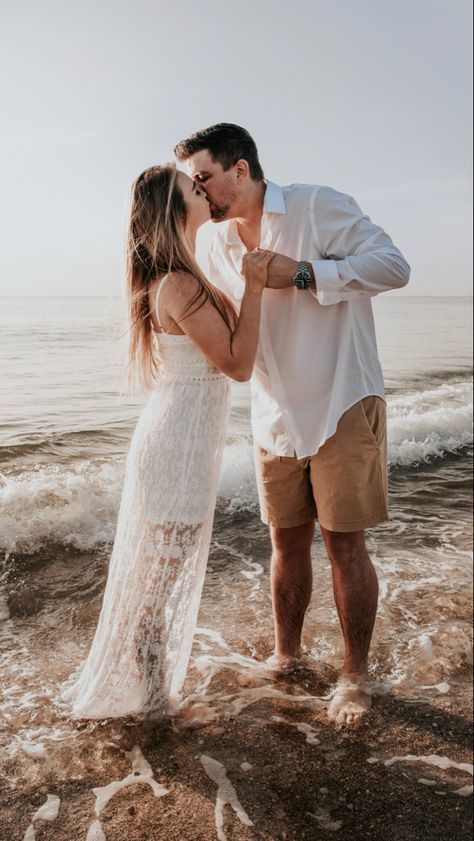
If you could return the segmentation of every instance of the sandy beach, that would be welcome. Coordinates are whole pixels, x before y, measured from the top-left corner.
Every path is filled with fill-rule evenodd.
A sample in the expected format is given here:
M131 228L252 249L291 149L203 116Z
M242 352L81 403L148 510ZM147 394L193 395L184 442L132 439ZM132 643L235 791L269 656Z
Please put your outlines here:
M388 697L377 698L370 718L354 729L336 728L327 722L323 708L303 700L291 702L290 694L323 693L329 686L310 671L286 681L265 685L276 694L252 703L250 691L240 715L219 718L200 728L183 730L149 723L90 722L76 732L74 740L44 757L25 754L3 764L1 775L0 822L2 841L49 841L101 841L214 841L301 841L334 837L346 841L377 839L461 841L470 837L472 798L468 796L471 737L470 708L456 705L437 692L430 703L416 704ZM55 820L35 819L34 834L26 834L36 811L52 798L60 798ZM234 673L221 673L214 691L236 690ZM462 673L467 666L460 661L458 668Z
M208 605L220 599L212 585L220 552L214 544L207 587L214 595L204 599L191 667L184 688L184 696L197 705L189 720L161 722L131 720L73 721L57 701L58 686L68 675L65 663L77 658L77 634L85 621L91 633L99 606L103 578L92 595L86 574L92 556L72 554L51 572L51 563L23 566L18 562L8 582L10 617L3 624L2 653L18 683L3 688L3 731L0 737L0 841L205 841L297 841L335 837L349 841L387 838L462 841L470 836L472 801L471 655L458 638L456 652L436 647L432 653L422 638L417 669L398 687L383 678L387 665L387 643L382 620L377 626L373 652L377 690L372 711L365 721L352 729L329 724L325 710L339 670L324 657L308 663L308 667L275 682L255 676L250 663L267 655L271 640L268 603L265 624L247 631L247 640L236 653L240 625L228 630L231 646L226 650L220 627L213 627ZM448 597L446 591L437 598L442 626L449 630L466 615L469 595ZM77 581L83 581L87 599L70 611L58 595L67 570L74 570ZM410 610L406 596L397 603L398 616ZM241 622L251 621L252 606L242 610Z

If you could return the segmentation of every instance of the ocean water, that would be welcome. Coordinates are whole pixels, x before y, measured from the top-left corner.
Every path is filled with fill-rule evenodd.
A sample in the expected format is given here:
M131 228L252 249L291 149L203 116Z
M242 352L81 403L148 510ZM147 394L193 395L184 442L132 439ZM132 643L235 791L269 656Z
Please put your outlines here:
M87 654L98 616L119 504L127 445L146 395L127 393L125 378L126 326L119 298L8 298L0 299L1 372L0 377L0 660L3 688L0 705L3 727L0 744L7 752L41 750L47 740L66 738L69 725L57 688ZM466 664L472 661L470 621L472 408L471 299L401 297L394 294L373 300L379 348L384 369L388 404L391 521L368 532L369 547L380 579L380 604L372 648L372 675L381 692L399 693L415 701L441 693L461 697L470 690ZM212 546L186 691L220 708L243 709L257 690L216 691L216 678L222 670L244 671L251 658L262 659L272 652L272 626L269 581L270 546L266 527L259 520L252 461L248 384L232 384L232 412L222 470ZM304 649L317 667L336 675L341 662L341 638L332 595L329 565L318 534L314 542L314 596L305 621Z

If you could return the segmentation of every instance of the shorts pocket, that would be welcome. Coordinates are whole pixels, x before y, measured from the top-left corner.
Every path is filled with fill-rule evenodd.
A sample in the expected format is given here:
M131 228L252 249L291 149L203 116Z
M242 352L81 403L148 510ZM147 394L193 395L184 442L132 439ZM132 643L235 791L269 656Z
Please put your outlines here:
M359 404L361 409L364 425L371 438L372 442L379 448L381 443L381 425L383 422L383 413L385 409L384 401L380 398L375 396L369 396L361 400Z

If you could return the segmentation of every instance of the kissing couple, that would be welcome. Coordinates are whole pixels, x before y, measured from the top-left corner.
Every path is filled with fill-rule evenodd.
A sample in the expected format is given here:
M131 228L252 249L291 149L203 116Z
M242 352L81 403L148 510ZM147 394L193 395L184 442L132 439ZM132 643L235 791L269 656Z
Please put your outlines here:
M343 670L327 710L329 719L339 724L354 724L371 708L368 657L378 598L377 577L365 544L365 530L388 519L386 409L382 371L377 352L371 296L406 285L411 269L386 232L370 220L352 197L327 186L296 184L282 187L264 178L255 143L246 129L222 122L193 134L175 147L176 159L188 165L189 176L171 163L147 168L133 183L127 246L127 282L130 368L150 392L135 429L128 452L118 522L101 612L88 658L63 692L75 716L95 719L143 714L160 718L177 710L190 656L208 558L220 468L230 407L229 380L252 381L252 424L261 519L269 526L272 544L271 587L275 637L274 653L264 664L270 676L288 672L299 664L304 616L312 595L311 545L317 520L329 559L344 646ZM195 259L196 232L209 219L217 224L205 275Z

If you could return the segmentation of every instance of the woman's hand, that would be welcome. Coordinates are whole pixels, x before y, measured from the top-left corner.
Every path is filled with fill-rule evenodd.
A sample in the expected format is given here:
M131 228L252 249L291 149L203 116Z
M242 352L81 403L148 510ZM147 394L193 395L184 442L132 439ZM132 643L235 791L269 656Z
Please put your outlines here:
M285 255L260 249L250 254L272 255L271 264L268 269L267 274L267 287L273 289L285 289L294 287L294 277L298 269L299 262ZM311 262L306 261L308 269L312 277L311 288L317 290L317 282Z
M270 251L266 251L258 249L252 252L248 252L244 254L242 264L242 272L246 282L246 286L259 290L263 290L267 284L268 274L268 267L275 254Z

